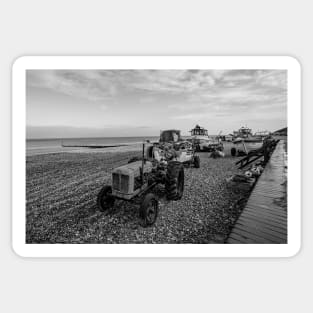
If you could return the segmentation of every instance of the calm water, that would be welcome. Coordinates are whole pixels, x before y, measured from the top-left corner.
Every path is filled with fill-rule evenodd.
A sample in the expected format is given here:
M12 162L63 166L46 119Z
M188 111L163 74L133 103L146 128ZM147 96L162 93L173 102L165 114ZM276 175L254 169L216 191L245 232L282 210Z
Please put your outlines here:
M129 151L140 150L142 146L142 142L146 140L150 140L151 142L155 142L159 140L159 137L116 137L94 138L76 138L54 139L46 139L26 140L26 156L54 153L69 152L116 152ZM62 143L64 145L82 145L80 146L89 145L124 145L126 146L93 149L81 147L62 147ZM235 146L238 149L244 150L242 144L235 145L231 143L224 143L225 153L229 156L231 147ZM261 143L245 143L248 150L259 148L261 145Z
M158 141L159 137L107 137L105 138L76 138L54 139L32 139L26 141L26 151L27 155L33 155L50 153L71 152L90 152L113 151L123 151L136 149L140 149L141 144L145 140ZM123 147L110 148L98 149L93 149L77 147L62 147L62 144L67 146L80 145L84 146L85 145L127 145Z

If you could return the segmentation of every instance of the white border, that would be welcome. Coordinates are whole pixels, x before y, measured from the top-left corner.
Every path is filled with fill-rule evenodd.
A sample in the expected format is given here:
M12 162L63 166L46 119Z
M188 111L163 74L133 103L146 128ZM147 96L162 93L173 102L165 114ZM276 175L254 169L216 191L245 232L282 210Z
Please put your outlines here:
M301 173L301 121L301 66L295 58L284 56L162 56L92 56L85 57L75 56L25 56L17 59L13 64L12 97L13 106L12 113L12 158L13 162L12 175L12 241L13 249L19 256L28 257L288 257L293 256L299 252L301 245ZM116 244L112 245L100 244L25 244L25 237L25 154L26 82L25 73L26 69L284 69L288 70L288 244L275 245L261 244L213 244L209 245L197 244Z

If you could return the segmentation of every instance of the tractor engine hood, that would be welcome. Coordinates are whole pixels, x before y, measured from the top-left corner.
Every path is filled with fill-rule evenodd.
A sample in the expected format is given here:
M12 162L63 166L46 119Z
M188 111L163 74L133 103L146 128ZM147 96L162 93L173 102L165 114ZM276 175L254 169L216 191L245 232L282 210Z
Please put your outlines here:
M119 167L114 169L112 173L129 176L136 177L140 175L140 169L142 166L142 161L137 161ZM152 163L148 161L146 161L144 165L144 169L143 173L150 173L153 167Z
M139 193L142 189L146 187L148 174L151 172L153 167L151 162L147 161L145 162L144 167L143 173L146 178L144 184L140 178L141 173L142 161L136 161L117 168L112 172L112 194L117 197L124 199L129 200Z

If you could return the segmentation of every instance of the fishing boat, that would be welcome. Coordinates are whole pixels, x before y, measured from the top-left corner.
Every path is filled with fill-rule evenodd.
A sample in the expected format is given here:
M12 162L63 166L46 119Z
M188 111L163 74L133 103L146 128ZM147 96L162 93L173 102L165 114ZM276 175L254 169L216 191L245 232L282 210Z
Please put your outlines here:
M197 124L192 130L190 130L191 135L193 139L208 139L209 137L208 138L208 133L207 129L206 129L202 127Z
M249 128L245 126L243 126L238 130L233 132L234 138L235 139L239 138L244 139L248 138L252 136L252 129Z
M272 134L270 132L266 130L267 131L259 131L254 134L255 137L258 137L262 139L263 140L264 138L269 136L270 135Z
M219 139L213 138L208 135L208 130L203 127L202 127L197 124L192 130L190 130L191 135L191 139L196 148L197 151L204 151L211 152L215 150L219 150L222 151L223 149L223 145Z
M262 142L264 138L268 136L270 133L266 131L258 132L254 134L252 133L252 129L247 127L248 126L243 126L238 130L233 132L233 141L234 143L243 141L247 143L250 142Z

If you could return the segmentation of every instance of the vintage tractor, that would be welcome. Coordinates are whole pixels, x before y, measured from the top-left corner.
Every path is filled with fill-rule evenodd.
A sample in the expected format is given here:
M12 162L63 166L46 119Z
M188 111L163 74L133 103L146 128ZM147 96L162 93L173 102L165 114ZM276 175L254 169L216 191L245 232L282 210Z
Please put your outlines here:
M165 157L169 150L173 155L173 159L184 164L188 165L192 165L196 168L200 168L200 160L199 156L195 154L196 149L192 142L187 141L182 139L181 135L180 130L170 129L172 130L165 130L161 132L160 137L159 143L154 146L158 147L160 151L165 151Z
M161 151L157 146L151 145L144 143L143 146L141 160L132 160L127 164L114 169L112 175L112 186L107 185L102 188L97 197L97 203L100 211L106 211L112 208L116 199L131 201L141 204L139 212L144 226L150 226L156 221L158 213L158 198L152 190L156 185L160 184L164 185L166 194L168 200L177 200L182 199L184 187L184 168L182 163L174 159L173 152L169 150L165 151Z
M195 154L195 147L192 142L188 141L182 139L179 130L166 130L161 132L160 138L158 142L151 143L146 150L145 156L144 156L147 160L161 162L167 162L173 160L189 166L193 165L196 169L200 167L200 160L199 156ZM143 157L134 157L128 161L129 163L141 160Z

